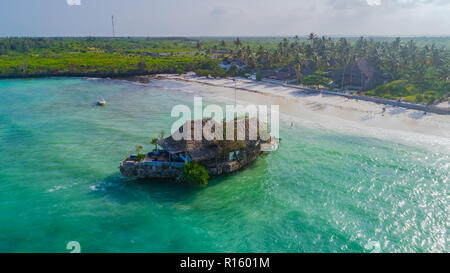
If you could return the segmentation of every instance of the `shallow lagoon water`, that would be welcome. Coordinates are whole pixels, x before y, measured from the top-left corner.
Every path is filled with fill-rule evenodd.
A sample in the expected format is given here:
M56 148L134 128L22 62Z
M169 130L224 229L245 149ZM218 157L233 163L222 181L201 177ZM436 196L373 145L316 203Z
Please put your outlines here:
M118 171L119 161L139 145L151 150L150 139L163 130L169 132L173 120L169 112L175 104L192 104L195 88L183 83L167 81L156 81L147 85L108 80L57 78L59 79L0 80L0 252L69 252L65 245L70 241L79 241L82 252L395 252L448 252L450 154L445 150L439 151L396 141L353 134L345 134L323 128L313 128L299 124L291 129L287 120L281 123L282 144L278 151L258 159L255 164L241 172L212 180L207 188L196 188L163 181L143 181L124 178ZM104 97L109 104L105 107L95 107L95 102ZM216 103L213 95L206 102Z

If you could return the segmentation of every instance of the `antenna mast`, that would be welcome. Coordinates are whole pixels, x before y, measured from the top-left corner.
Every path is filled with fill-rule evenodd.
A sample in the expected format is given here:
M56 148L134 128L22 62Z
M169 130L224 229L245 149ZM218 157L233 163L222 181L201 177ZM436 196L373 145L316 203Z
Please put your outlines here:
M114 21L114 17L112 14L112 24L113 38L115 38L115 26Z

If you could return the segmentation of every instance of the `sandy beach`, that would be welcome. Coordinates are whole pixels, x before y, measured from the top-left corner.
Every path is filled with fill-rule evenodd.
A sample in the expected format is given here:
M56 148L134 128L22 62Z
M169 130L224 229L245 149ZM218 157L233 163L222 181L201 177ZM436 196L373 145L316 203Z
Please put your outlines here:
M321 94L309 94L300 90L266 82L258 82L246 79L240 78L236 82L239 103L280 104L280 113L325 124L333 123L335 127L343 126L345 131L355 123L367 127L402 131L441 137L450 138L450 116L430 113L397 107L358 100L349 99L337 96ZM199 77L192 74L176 75L168 75L164 74L155 76L159 79L175 80L218 87L211 89L218 91L226 87L227 92L220 92L221 95L234 98L234 88L235 84L232 79L215 79ZM341 120L339 125L332 121L337 119ZM344 123L349 123L346 127Z

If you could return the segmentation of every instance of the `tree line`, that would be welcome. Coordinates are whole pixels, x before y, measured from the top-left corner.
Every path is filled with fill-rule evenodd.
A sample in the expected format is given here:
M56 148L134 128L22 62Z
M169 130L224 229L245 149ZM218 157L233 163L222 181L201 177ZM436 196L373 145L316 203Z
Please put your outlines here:
M320 37L312 33L306 38L295 37L280 39L277 45L270 44L269 46L262 43L256 46L244 42L239 38L232 41L221 40L209 50L213 52L223 52L224 49L228 49L228 54L222 54L237 63L244 64L246 72L260 72L266 70L274 70L286 68L292 71L296 82L308 85L325 85L330 88L337 88L344 89L348 85L352 85L352 79L345 79L345 71L354 71L354 66L358 65L358 60L366 60L379 74L380 84L371 90L360 91L365 94L389 98L401 98L409 101L432 103L446 98L450 91L449 78L450 52L446 44L436 43L427 39L427 43L419 43L411 39L403 41L399 38L388 40L361 37L356 39Z
M356 91L367 95L425 103L434 103L446 99L449 93L450 38L412 38L403 40L399 38L338 38L319 36L313 33L306 37L266 38L204 38L200 39L182 38L135 38L131 37L113 38L92 37L76 38L0 38L0 77L65 76L101 76L130 75L156 73L179 73L193 71L202 76L210 76L222 77L251 74L255 73L259 79L268 71L285 71L288 78L296 83L311 86L322 86L335 89L347 89L355 85L354 71L361 66L361 60L365 60L376 71L379 82L370 88ZM217 65L224 60L240 65L239 70L235 64L227 71Z

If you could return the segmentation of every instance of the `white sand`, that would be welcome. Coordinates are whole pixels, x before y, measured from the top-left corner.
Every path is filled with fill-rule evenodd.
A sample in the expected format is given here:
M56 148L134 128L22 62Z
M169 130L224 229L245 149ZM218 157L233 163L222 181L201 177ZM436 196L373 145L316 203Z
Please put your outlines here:
M424 142L427 146L436 141L450 151L450 115L442 115L427 113L426 115L421 111L407 109L358 100L349 99L338 96L319 94L307 94L298 89L265 82L259 82L246 79L238 79L236 83L238 89L237 93L238 103L243 104L280 104L280 111L285 118L294 123L299 122L310 122L328 129L351 133L364 133L381 136L397 134L412 143ZM234 83L232 79L212 79L196 76L192 74L178 75L165 75L157 75L157 78L189 82L195 84L204 84L218 88L208 88L209 95L226 97L230 100L234 100Z

